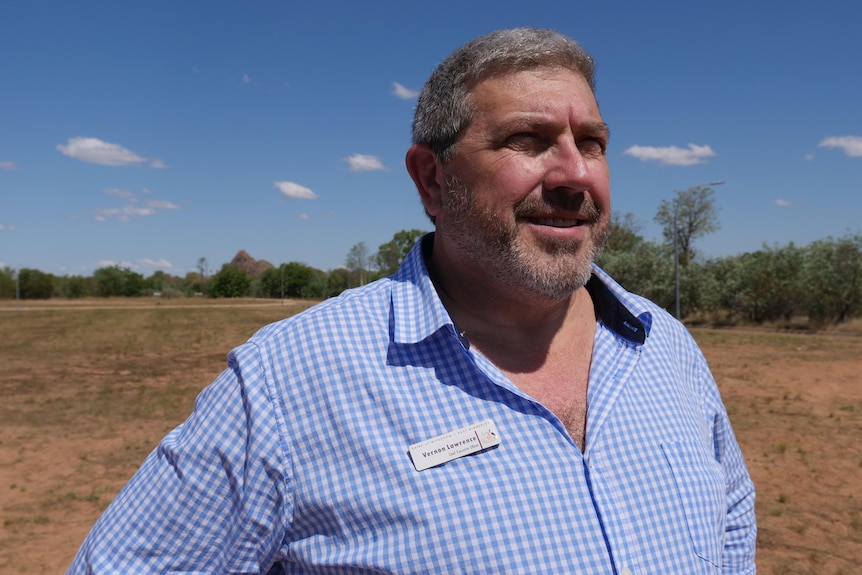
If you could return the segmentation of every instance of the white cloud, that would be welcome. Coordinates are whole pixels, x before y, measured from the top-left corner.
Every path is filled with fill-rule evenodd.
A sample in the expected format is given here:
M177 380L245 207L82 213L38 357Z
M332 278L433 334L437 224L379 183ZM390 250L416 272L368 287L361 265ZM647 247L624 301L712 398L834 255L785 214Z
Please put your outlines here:
M97 208L95 211L96 214L95 219L98 221L105 221L109 219L116 219L123 222L127 222L136 217L143 217L153 215L157 213L154 209L146 207L138 207L132 204L128 204L120 208Z
M841 148L847 156L854 157L862 157L862 136L844 136L840 137L828 137L821 141L818 147L823 148Z
M104 189L104 193L121 198L126 200L126 204L120 207L102 208L95 209L95 219L100 222L115 219L123 222L127 222L134 218L156 215L159 211L169 209L180 209L178 205L166 200L145 199L143 205L139 205L140 200L133 191L116 188ZM152 194L149 190L145 189L141 192L145 195Z
M633 146L624 151L624 154L629 155L644 161L656 161L663 165L687 166L704 163L706 158L715 156L714 152L708 145L704 146L700 146L690 143L688 150L674 146L665 147Z
M18 170L19 168L16 162L12 161L0 161L0 169L9 171Z
M159 259L143 258L137 262L137 267L140 269L144 269L155 270L159 269L164 270L173 268L172 263L167 260L163 258Z
M398 98L406 100L410 100L418 98L420 92L416 90L410 89L397 82L393 82L393 94Z
M148 207L158 210L169 209L180 209L180 206L169 201L165 200L148 200L146 203Z
M298 219L305 221L309 221L312 219L311 218L308 214L304 213L299 213L297 216Z
M793 205L791 201L779 198L775 200L775 205L781 207L787 207Z
M94 219L99 222L103 222L113 217L117 217L121 221L128 221L128 217L124 220L120 218L121 214L121 210L115 209L96 208L94 211L95 213Z
M154 208L148 207L140 207L128 205L123 207L123 212L130 216L147 216L154 215L158 212Z
M106 260L99 260L95 265L96 268L111 267L117 266L120 267L132 267L128 263L120 261Z
M15 231L15 227L6 225L0 224L0 232L9 231Z
M101 260L95 263L94 268L114 267L127 268L140 273L151 273L157 270L169 271L174 269L172 263L164 258L159 259L143 258L134 263L122 261L106 260Z
M308 188L293 182L287 181L276 181L272 183L282 194L286 199L316 199L320 197Z
M136 165L150 162L151 167L160 169L167 167L162 160L145 158L117 144L105 142L96 138L79 137L69 139L66 145L57 145L56 149L65 155L84 162L112 166L121 166Z
M359 154L354 154L342 160L348 162L350 171L356 172L365 171L386 171L387 169L378 157L369 155Z
M804 156L804 159L807 161L812 161L815 159L815 155L810 153Z
M242 79L242 83L247 84L251 83L252 81L250 77L247 73L243 73Z
M134 201L135 199L133 191L115 188L104 189L104 193L110 195Z

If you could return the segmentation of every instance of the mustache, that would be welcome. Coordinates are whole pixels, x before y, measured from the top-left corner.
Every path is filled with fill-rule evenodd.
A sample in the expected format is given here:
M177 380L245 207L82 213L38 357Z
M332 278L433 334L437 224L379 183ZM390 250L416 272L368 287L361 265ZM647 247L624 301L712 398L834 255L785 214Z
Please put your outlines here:
M544 193L537 197L531 194L514 207L514 216L519 217L529 217L536 214L545 214L557 212L579 213L588 223L595 224L601 219L602 214L587 190L583 192L564 192ZM461 181L457 176L449 174L445 182L449 199L457 199L460 204L473 194L472 189Z
M591 197L588 193L562 193L560 194L547 194L540 197L530 196L526 198L514 208L515 217L528 217L538 214L546 214L556 212L577 212L588 221L592 223L597 222L602 214Z

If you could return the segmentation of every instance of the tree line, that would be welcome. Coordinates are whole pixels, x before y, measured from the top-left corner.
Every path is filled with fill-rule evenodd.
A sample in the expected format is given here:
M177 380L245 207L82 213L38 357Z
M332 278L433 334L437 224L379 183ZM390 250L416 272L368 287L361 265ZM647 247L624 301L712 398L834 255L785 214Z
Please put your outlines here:
M114 265L97 268L91 276L69 275L60 276L28 268L14 270L8 267L0 270L0 299L48 299L58 297L73 299L87 297L140 297L144 296L181 297L203 296L210 297L241 297L323 299L334 296L351 287L355 287L392 273L396 270L417 239L426 232L419 230L403 230L396 233L391 241L381 245L376 253L370 253L363 241L350 249L344 267L323 271L295 261L268 268L257 274L250 274L239 266L226 263L214 274L208 274L206 258L199 258L197 270L182 276L175 276L160 270L147 277L125 266Z
M629 290L642 295L673 312L678 304L681 319L719 323L789 323L803 318L813 327L844 322L862 314L862 237L859 233L819 240L801 247L792 243L782 246L764 246L758 251L716 258L703 258L694 247L696 240L720 228L712 187L694 186L661 203L653 219L662 226L662 241L648 241L640 235L641 225L631 213L613 217L608 241L596 263ZM423 230L400 230L374 253L362 241L352 247L345 258L345 266L325 272L298 262L283 263L252 277L236 265L224 264L216 274L207 275L205 258L199 260L198 270L179 278L158 270L147 278L123 266L99 267L92 276L56 276L33 269L0 270L0 298L30 299L160 295L165 297L182 296L288 298L324 299L395 272Z
M849 234L839 238L830 237L801 247L792 243L782 246L763 246L760 250L743 254L703 260L693 259L688 262L679 262L679 287L681 317L691 321L700 320L715 324L774 324L790 326L800 318L806 318L811 328L841 323L862 314L862 234ZM616 249L613 242L598 256L597 263L627 289L650 299L671 311L675 302L674 263L672 248L668 244L646 241L636 235L629 237L630 245L625 249Z

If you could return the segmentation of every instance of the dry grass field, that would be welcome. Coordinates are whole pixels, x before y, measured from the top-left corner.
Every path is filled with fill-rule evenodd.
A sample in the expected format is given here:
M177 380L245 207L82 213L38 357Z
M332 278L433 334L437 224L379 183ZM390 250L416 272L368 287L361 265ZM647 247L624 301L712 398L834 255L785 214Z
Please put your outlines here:
M0 573L62 574L93 522L161 437L187 416L197 393L223 369L227 352L261 326L306 308L308 303L268 301L142 300L27 303L0 301ZM783 334L768 331L699 329L694 331L715 373L758 490L757 506L759 525L758 566L761 574L859 574L862 563L862 335L849 333Z

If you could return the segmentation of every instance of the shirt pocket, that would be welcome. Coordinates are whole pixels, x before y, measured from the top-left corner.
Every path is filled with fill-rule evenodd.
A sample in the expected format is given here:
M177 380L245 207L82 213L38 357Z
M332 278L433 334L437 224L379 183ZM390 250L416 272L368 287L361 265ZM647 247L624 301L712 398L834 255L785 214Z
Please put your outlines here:
M726 484L723 470L718 462L713 459L705 446L695 441L674 441L660 444L671 470L679 502L683 510L694 551L701 558L719 567L721 563L726 512Z

